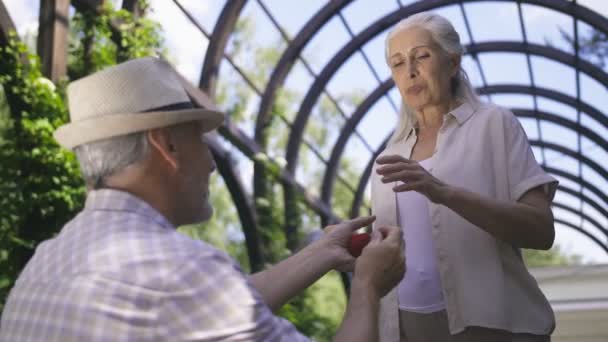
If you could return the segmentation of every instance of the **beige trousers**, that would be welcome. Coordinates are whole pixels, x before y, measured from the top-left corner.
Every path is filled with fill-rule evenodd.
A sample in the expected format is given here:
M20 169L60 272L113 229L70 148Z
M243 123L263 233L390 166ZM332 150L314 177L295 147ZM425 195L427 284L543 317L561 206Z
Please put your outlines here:
M550 342L550 336L544 336L528 334L513 333L501 330L477 327L469 327L459 334L454 335L450 335L448 325L446 310L428 314L423 314L403 311L399 309L400 331L400 342Z

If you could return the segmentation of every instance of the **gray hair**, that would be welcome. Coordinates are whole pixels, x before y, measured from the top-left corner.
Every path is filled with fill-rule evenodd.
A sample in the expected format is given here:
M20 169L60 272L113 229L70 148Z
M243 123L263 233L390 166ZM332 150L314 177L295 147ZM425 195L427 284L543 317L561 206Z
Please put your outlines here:
M147 155L149 148L147 137L145 132L139 132L126 135L120 136L81 145L74 149L81 168L82 175L88 186L96 188L101 186L104 178L109 176L141 160Z
M403 19L389 32L385 41L385 56L387 64L390 68L389 57L389 41L399 32L414 27L418 27L428 30L431 34L434 40L446 54L463 56L465 52L464 46L461 45L459 35L450 22L445 18L437 14L429 12L422 12ZM462 102L479 103L479 99L464 69L460 64L460 69L457 75L451 80L452 92L452 96L457 100ZM406 134L416 125L416 117L412 108L408 106L405 102L402 102L400 115L397 126L389 142L391 144L406 138Z

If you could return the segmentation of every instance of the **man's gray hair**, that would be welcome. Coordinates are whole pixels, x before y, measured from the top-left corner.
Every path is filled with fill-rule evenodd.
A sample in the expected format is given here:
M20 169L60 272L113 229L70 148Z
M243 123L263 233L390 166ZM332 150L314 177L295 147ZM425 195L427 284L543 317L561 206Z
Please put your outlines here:
M148 152L149 146L148 140L145 132L138 132L127 135L115 137L82 145L75 148L75 152L78 159L83 177L88 186L95 188L102 186L104 178L109 176L137 162L145 157Z
M430 32L434 40L440 47L443 51L449 55L457 55L462 57L465 52L464 46L461 45L459 34L448 20L440 15L429 12L422 12L403 19L389 32L385 41L385 55L386 61L390 68L389 57L389 42L397 33L410 28L415 27L426 29ZM461 63L459 73L451 80L452 94L456 100L463 102L478 103L479 99ZM396 128L389 142L389 144L405 139L411 128L416 125L416 117L412 108L402 102L400 117Z

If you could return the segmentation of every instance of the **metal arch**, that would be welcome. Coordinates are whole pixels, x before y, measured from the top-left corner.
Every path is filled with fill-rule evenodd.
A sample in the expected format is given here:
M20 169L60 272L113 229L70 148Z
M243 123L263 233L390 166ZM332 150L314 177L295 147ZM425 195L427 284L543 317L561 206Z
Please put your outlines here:
M607 253L608 253L608 245L603 243L603 242L596 237L585 230L571 223L564 220L558 219L554 219L554 222L561 224L577 231L583 234L589 238L594 242Z
M331 154L323 179L321 191L321 200L327 203L331 203L332 192L337 170L337 166L349 137L362 118L373 104L381 97L392 88L392 80L388 79L373 91L359 106L343 127ZM585 127L557 115L540 111L532 111L521 109L515 109L516 114L523 117L537 118L552 122L571 129L578 133L580 133L597 143L608 149L608 144L605 139L593 131ZM525 86L509 85L497 85L480 88L483 93L518 92L523 93L528 90L533 90L540 95L548 97L560 102L572 105L576 103L575 99L559 92L543 88L534 88ZM604 116L600 111L589 105L583 102L579 102L582 110L608 128L608 117ZM359 185L355 197L356 198L360 188ZM372 164L368 164L366 169ZM355 212L354 207L351 212Z
M344 149L349 138L362 118L375 103L387 93L394 85L393 80L389 78L380 84L356 109L354 113L347 121L340 131L340 134L332 150L323 179L321 187L321 200L329 204L332 196L335 180L337 173L337 166Z
M478 43L466 47L468 53L499 52L516 52L541 56L561 63L567 65L572 66L576 60L575 56L561 50L555 48L529 43L525 44L520 42L512 41L492 41L488 42ZM587 61L578 60L578 68L571 68L582 71L606 87L608 87L608 74L600 68Z
M69 17L69 10L70 4L69 0L47 0L40 3L38 38L37 39L37 52L40 57L42 73L56 84L58 82L67 75Z
M231 160L230 153L226 151L216 142L210 145L218 170L224 181L231 195L232 200L237 209L243 232L245 236L245 241L247 248L248 257L250 264L251 272L256 272L263 269L264 263L261 251L260 239L258 235L257 222L251 200L244 190L244 186L241 181L239 174L235 169Z
M600 213L608 220L608 210L600 205L593 199L589 197L580 191L574 190L570 188L563 185L558 185L557 190L561 191L567 194L577 197L578 199L582 199L584 203L588 204ZM606 236L608 242L608 228L602 227L600 229Z
M333 75L339 68L362 44L370 39L385 28L376 22L369 27L352 40L337 53L325 67L306 95L295 119L289 137L286 151L287 169L290 172L295 172L299 153L299 146L301 142L305 127L314 105L317 101L320 94ZM527 44L515 42L487 42L474 44L467 49L468 53L475 53L495 51L509 51L535 54L567 64L571 62L572 56L566 53L556 49L532 44ZM580 68L591 77L597 80L608 88L608 75L601 69L587 62L579 61ZM389 25L388 24L378 21L382 24Z
M570 106L574 108L578 108L600 123L605 127L608 128L608 114L604 114L600 110L585 102L579 101L575 98L557 91L546 88L535 86L530 86L511 84L497 84L484 87L479 87L475 89L480 95L506 93L533 95L545 97Z
M587 181L581 177L570 173L563 170L547 166L544 166L543 169L547 172L564 178L574 182L582 185L584 189L587 189L603 201L607 205L604 207L608 208L608 196L593 184ZM606 216L608 217L608 213Z
M359 216L359 209L362 199L364 190L369 180L373 163L384 148L390 136L389 134L383 144L374 154L364 171L360 179L356 195L351 208L351 217ZM588 220L593 225L608 236L608 229L604 228L597 221L585 214L560 203L554 204L554 206L571 212ZM582 228L573 225L557 218L553 221L564 224L582 233L591 239L602 248L608 252L608 244L605 244L595 236ZM583 201L596 209L601 208L599 204L592 199L579 192L560 185L557 189L576 196L580 194ZM546 167L545 170L571 180L577 180L581 178L566 171ZM590 189L595 193L602 193L595 186L583 180L583 187ZM602 214L608 215L603 208Z
M569 149L569 148L552 143L547 142L543 142L536 140L530 140L530 145L549 149L563 154L573 158L577 160L590 167L606 180L608 181L608 171L599 165L599 164L585 156L580 154L576 151Z
M308 22L281 58L275 69L262 98L256 122L256 137L260 136L267 123L271 106L276 92L285 79L297 56L309 39L337 12L350 1L332 1ZM520 0L519 2L536 5L569 15L586 23L604 33L608 35L608 19L589 9L566 0ZM433 9L453 4L482 1L484 0L465 0L461 1L447 0L425 0L403 7L373 23L372 25L380 25L386 28L394 23L405 15L421 11ZM396 19L392 18L395 14L400 16ZM512 0L495 0L507 2Z
M5 5L4 2L0 1L0 45L4 46L8 45L10 32L17 32L13 21L8 10Z
M586 137L600 145L607 146L608 142L597 134L584 127L578 125L574 122L553 114L539 111L522 110L514 109L513 112L519 117L539 118L543 120L555 123L563 127L566 127L578 132L580 130ZM390 134L378 150L374 154L366 166L358 184L351 209L351 217L357 216L365 188L369 179L374 161L387 144ZM550 167L544 167L547 171L580 183L608 204L608 197L595 186L579 177L570 174L562 170L555 169ZM335 181L335 170L332 175L329 169L329 163L323 180L325 187L332 188ZM608 211L594 201L588 201L588 203L608 218ZM321 199L326 203L330 202L332 193L330 192ZM341 154L329 161L337 164ZM341 147L336 144L333 150L342 149L344 146ZM585 134L592 134L592 138ZM573 151L571 152L578 155L578 152ZM353 121L358 119L353 116ZM347 137L342 139L347 141Z
M575 122L560 116L539 110L537 111L525 109L510 108L517 117L539 119L557 124L560 126L568 128L579 134L580 134L607 150L608 150L608 140L598 134L592 130Z
M311 18L296 36L281 57L272 73L261 100L255 127L255 138L260 143L262 134L269 121L270 111L276 92L286 79L288 73L303 49L304 47L321 28L326 23L337 13L353 0L335 0L328 3Z
M238 173L234 168L230 159L230 155L217 141L212 139L210 143L210 148L214 156L219 172L227 186L233 202L237 208L237 210L246 242L247 251L252 271L257 271L263 269L264 261L262 257L260 240L257 234L258 233L256 216L252 206L252 202L247 195ZM175 73L191 99L198 107L217 110L211 99L201 90L193 85L180 74L176 71Z
M372 156L366 166L360 178L351 207L351 219L359 215L359 209L363 200L363 195L372 171L374 162L378 156L385 148L392 134L392 131L385 139L378 149Z
M384 142L372 156L360 178L355 197L351 209L351 216L357 216L360 205L363 197L363 193L371 175L371 171L374 161L384 148L392 133L385 138ZM529 140L531 146L537 146L542 147L562 153L571 157L589 166L605 178L608 178L608 173L597 164L586 157L578 154L577 152L555 144L533 140ZM580 176L574 175L567 171L545 166L544 168L547 172L552 173L577 182L590 191L608 203L608 196L600 191L596 186L581 178ZM600 206L597 202L593 201L596 205L590 203L593 207Z
M216 86L216 82L219 75L219 69L228 39L235 27L240 14L247 0L232 0L225 5L217 21L212 34L209 40L209 45L205 57L199 83L199 87L213 98L215 97Z
M558 208L579 216L586 220L599 230L605 233L606 228L602 226L599 222L588 215L576 209L562 203L553 201L555 202L552 203L552 207Z

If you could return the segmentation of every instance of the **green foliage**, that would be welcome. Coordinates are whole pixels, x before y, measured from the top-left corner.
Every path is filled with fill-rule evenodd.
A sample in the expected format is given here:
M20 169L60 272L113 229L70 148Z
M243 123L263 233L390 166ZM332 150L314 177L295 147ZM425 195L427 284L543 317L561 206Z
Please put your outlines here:
M0 153L0 206L2 210L0 218L0 295L2 303L16 277L31 255L36 244L54 235L73 215L81 206L84 193L79 174L79 169L73 154L60 148L52 137L53 131L67 120L67 111L62 97L63 93L49 80L42 76L38 57L28 52L26 47L13 35L9 45L0 49L0 79L11 115L9 123L5 123ZM28 62L23 64L23 56Z
M572 255L565 253L559 245L554 245L554 247L547 251L524 249L523 254L524 259L528 267L541 267L556 266L575 265L581 263L581 257L578 255Z
M601 68L608 66L608 36L596 29L592 28L585 33L579 34L579 51L580 55L587 59L592 63L595 64ZM567 31L560 28L560 32L563 39L574 48L575 44L575 40L573 36L568 33Z
M56 85L42 76L39 58L28 50L14 32L8 45L0 48L0 81L3 91L0 98L0 206L2 210L0 214L0 303L3 303L19 272L32 255L35 246L40 242L51 237L80 210L83 204L85 191L76 159L72 153L59 147L52 135L57 127L67 122L68 116L64 93L65 82ZM88 13L76 13L70 26L68 72L72 79L81 77L110 65L132 58L158 54L162 43L157 24L145 18L136 18L125 10L114 11L108 3L99 16ZM110 22L119 23L119 31L111 31ZM143 8L147 8L147 1L140 1Z
M110 2L105 2L101 9L100 13L88 12L77 12L73 17L71 23L69 52L68 54L70 79L77 79L111 65L117 64L133 58L166 54L160 32L160 24L145 17L138 17L125 9L115 10ZM149 7L148 1L140 0L139 5L144 13ZM113 29L112 24L117 27L117 31Z
M343 291L340 275L334 271L332 271L320 279L314 284L305 290L302 294L291 301L280 310L279 314L293 323L301 333L311 337L317 341L331 341L336 332L336 328L341 323L346 305L346 298L337 294Z

